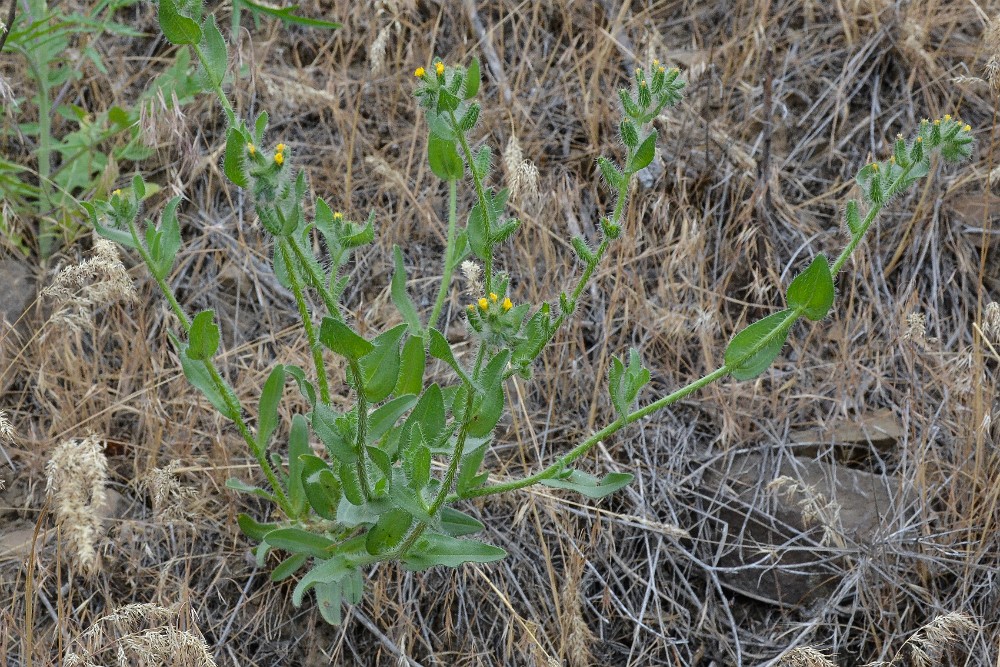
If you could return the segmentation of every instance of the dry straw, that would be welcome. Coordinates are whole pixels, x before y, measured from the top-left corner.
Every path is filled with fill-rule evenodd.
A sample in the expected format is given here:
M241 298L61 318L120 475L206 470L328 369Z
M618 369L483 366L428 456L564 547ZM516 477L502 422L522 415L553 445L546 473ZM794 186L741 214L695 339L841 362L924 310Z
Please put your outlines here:
M140 481L141 488L151 497L154 515L159 521L170 522L184 520L189 517L188 504L193 497L197 495L197 490L193 488L182 486L176 474L181 466L180 460L173 460L164 468L154 468L145 475Z
M180 618L178 610L148 603L126 605L99 619L79 638L80 648L66 654L63 664L67 666L97 667L109 664L101 657L106 654L114 656L114 664L120 667L174 665L192 665L196 667L214 667L216 664L204 639L198 634L176 627Z
M42 291L43 296L53 299L54 311L50 321L57 326L45 331L57 329L60 323L73 330L78 330L92 320L93 313L97 308L111 303L122 302L132 303L137 300L134 285L120 259L117 248L111 241L97 237L93 247L93 256L77 265L68 266L59 271L52 283Z
M77 563L85 573L91 574L97 571L99 563L95 543L100 532L101 517L99 510L106 502L107 464L103 444L95 434L83 439L69 439L58 446L46 466L47 482L47 493L54 502L56 520L63 535L75 550Z

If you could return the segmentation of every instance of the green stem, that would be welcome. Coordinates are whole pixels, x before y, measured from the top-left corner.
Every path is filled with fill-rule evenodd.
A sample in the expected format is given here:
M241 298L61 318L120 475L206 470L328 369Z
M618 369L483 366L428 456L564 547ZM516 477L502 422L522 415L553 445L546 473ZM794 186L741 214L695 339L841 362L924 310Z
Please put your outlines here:
M451 128L458 136L467 164L472 175L477 198L482 214L486 239L490 238L492 234L490 214L490 209L487 202L482 181L475 169L473 155L464 132L462 132L453 111L448 113L451 121ZM485 290L488 295L492 290L493 266L492 245L490 251L484 262Z
M266 456L263 446L258 444L242 416L242 408L231 392L212 361L208 359L202 361L211 378L216 390L225 401L227 409L239 431L268 480L274 492L276 500L286 515L291 516L291 506ZM129 229L135 246L161 291L180 322L185 334L189 334L191 327L191 321L180 305L165 279L158 278L152 270L152 259L139 237L134 221L129 220Z
M428 330L436 325L441 312L450 287L451 278L455 267L454 246L456 233L457 203L457 181L449 180L449 203L447 240L445 252L442 282L427 326Z
M310 284L319 292L330 315L338 320L343 321L343 317L340 311L339 304L335 296L326 283L324 276L318 272L314 263L309 261L309 258L296 237L293 235L288 237L291 248L301 264L308 274Z
M371 489L368 479L368 471L366 459L366 444L368 421L368 405L364 392L360 368L356 361L350 361L351 372L354 376L357 394L356 406L358 423L357 428L357 471L360 485L366 500L371 500Z
M330 404L330 394L322 349L319 343L309 310L303 293L301 277L288 249L289 244L286 239L278 239L278 247L285 265L288 269L288 274L299 312L300 319L306 332L319 386L321 399L326 404Z
M210 75L205 77L209 81L212 88L223 107L225 113L227 117L229 127L235 127L236 123L236 117L232 106L230 102L222 89L220 84L214 81ZM206 73L210 71L209 65L206 57L198 44L191 44Z
M752 357L771 343L779 336L784 336L787 329L804 314L805 307L790 309L784 320L748 350L744 356L732 365L725 364L711 373L660 399L617 420L578 445L550 466L528 477L471 490L462 495L450 494L445 502L497 494L524 488L555 476L571 463L586 453L598 443L632 423L668 406L690 394L727 375L744 360ZM872 206L858 231L842 251L830 269L834 278L852 254L885 204L879 203ZM905 169L888 190L894 194L910 172L912 165ZM589 277L589 272L585 272L583 277ZM574 299L580 292L574 291ZM616 215L620 212L616 206Z

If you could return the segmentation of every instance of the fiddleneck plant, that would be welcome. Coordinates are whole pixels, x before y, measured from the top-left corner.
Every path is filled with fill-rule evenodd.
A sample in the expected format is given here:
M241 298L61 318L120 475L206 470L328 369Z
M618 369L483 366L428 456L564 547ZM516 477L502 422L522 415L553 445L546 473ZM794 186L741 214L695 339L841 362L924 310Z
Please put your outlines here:
M166 282L181 244L177 197L166 204L158 225L140 218L146 183L136 175L129 190L86 205L98 233L138 252L176 315L182 332L172 335L185 375L238 430L267 481L263 488L233 478L227 486L275 504L282 518L264 523L241 513L238 526L257 544L256 554L262 565L271 552L283 554L270 576L277 582L304 570L292 593L296 606L311 589L326 621L340 623L343 603L357 603L362 597L365 566L394 560L413 570L501 559L505 551L469 537L485 527L454 506L462 501L542 484L599 499L627 485L633 475L614 471L600 478L570 466L600 441L724 376L746 381L764 372L778 354L798 319L823 320L834 301L834 280L886 204L928 172L932 152L954 162L971 154L971 127L949 117L921 124L912 140L897 137L891 158L865 166L856 176L863 200L848 202L844 220L851 239L832 264L821 253L788 285L785 308L747 327L730 341L721 367L682 388L637 408L638 394L651 377L635 348L611 363L608 392L619 417L537 473L493 484L482 467L506 404L506 382L514 375L530 379L534 362L577 307L583 292L621 232L635 175L655 158L657 133L650 124L667 107L679 103L684 83L677 70L654 63L635 71L631 90L620 90L622 116L618 128L625 159L599 158L596 167L615 196L614 209L602 218L596 247L580 236L571 241L583 268L575 284L552 303L518 303L509 275L497 264L497 248L517 232L521 222L505 214L508 191L492 186L492 152L486 144L474 149L481 106L476 100L480 84L479 63L453 67L439 60L416 70L416 94L428 127L427 155L431 170L448 185L447 232L440 287L430 313L421 313L408 293L402 252L395 246L391 297L404 322L370 339L354 329L340 301L348 279L342 272L354 250L374 241L374 213L363 222L350 220L319 199L307 207L308 185L286 144L266 141L267 113L248 124L239 117L223 91L228 48L212 16L200 22L167 0L161 0L159 18L164 35L175 44L193 49L229 120L223 166L228 179L248 192L261 226L273 240L273 269L279 281L292 292L310 350L311 368L278 363L270 372L258 400L256 426L215 363L221 335L212 309L188 315ZM462 358L437 328L450 292L453 272L471 254L482 266L483 294L462 309L473 354ZM290 379L306 399L310 411L293 416L285 439L275 443L283 390ZM458 184L471 184L476 200L460 228L457 207ZM425 372L431 360L440 360L451 379L430 383ZM336 410L330 397L345 386L355 400L350 410ZM327 368L331 353L345 361L344 377L335 377ZM327 456L315 456L311 441L323 444Z

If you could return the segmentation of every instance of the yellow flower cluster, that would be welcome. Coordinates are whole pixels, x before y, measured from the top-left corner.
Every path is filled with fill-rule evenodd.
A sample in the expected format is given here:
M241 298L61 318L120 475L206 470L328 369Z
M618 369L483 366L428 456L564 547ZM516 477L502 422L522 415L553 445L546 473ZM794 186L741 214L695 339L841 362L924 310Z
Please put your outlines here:
M422 67L418 67L414 72L414 76L418 78L422 78L425 76L426 72L424 68Z
M491 302L495 304L500 300L497 294L491 292L488 299L484 297L479 299L477 303L479 308L484 312L488 311ZM505 297L501 303L500 301L500 306L503 312L509 311L513 305L511 301L508 297ZM475 311L475 305L471 304L467 307L471 311Z
M444 64L440 61L435 64L435 70L437 75L440 76L444 74L445 68Z
M284 143L279 143L276 147L276 151L274 157L274 161L279 167L283 165L284 161L284 156L283 154L286 147Z

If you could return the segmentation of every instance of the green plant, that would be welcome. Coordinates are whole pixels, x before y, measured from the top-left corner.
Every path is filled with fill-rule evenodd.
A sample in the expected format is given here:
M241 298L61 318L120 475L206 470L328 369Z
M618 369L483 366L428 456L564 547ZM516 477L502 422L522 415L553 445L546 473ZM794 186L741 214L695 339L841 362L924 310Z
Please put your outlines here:
M529 378L535 360L575 309L587 284L620 233L634 175L654 159L657 132L649 124L665 107L678 103L684 83L676 70L653 64L635 71L632 91L621 90L622 119L617 129L626 155L622 162L602 156L596 166L616 197L613 211L600 220L601 239L595 248L582 238L571 239L583 267L576 284L553 303L515 305L508 275L496 265L496 249L517 231L519 222L504 215L507 191L490 186L492 156L489 147L471 148L478 119L479 64L450 68L438 59L430 72L418 67L416 94L429 127L428 160L434 173L449 184L448 228L440 290L426 320L408 294L401 250L395 247L391 296L405 323L366 340L349 325L339 302L348 278L340 273L355 249L374 240L373 220L349 221L318 198L313 219L307 219L305 174L293 171L291 151L282 143L265 150L266 112L250 123L240 119L223 90L228 47L214 19L161 0L159 18L165 37L193 50L228 119L223 168L230 181L249 192L260 224L274 240L273 270L292 293L311 349L311 370L279 363L270 372L259 397L256 429L252 429L240 401L213 361L220 345L220 330L210 309L190 316L179 304L167 281L181 244L177 197L167 204L158 223L139 221L147 184L137 175L130 190L85 205L97 232L139 253L181 324L182 336L172 336L186 376L238 430L268 482L265 488L230 479L230 488L262 498L280 509L281 519L264 524L242 513L238 525L257 544L256 553L262 564L271 551L287 554L271 573L276 582L307 568L292 593L296 606L311 589L327 622L340 622L342 604L361 600L364 566L396 560L413 569L498 560L504 550L470 538L484 526L453 506L463 500L512 491L539 483L599 499L627 485L632 475L612 472L600 479L570 466L600 441L725 375L744 380L761 374L779 353L794 323L803 317L821 321L834 300L834 279L887 202L928 172L933 150L952 162L970 155L972 128L951 117L922 124L912 141L897 137L891 159L866 166L857 175L864 202L849 201L844 215L850 241L832 264L821 254L788 285L785 309L750 325L731 340L721 368L638 409L635 404L650 375L635 349L611 363L608 391L619 417L542 470L524 478L490 485L482 466L506 403L505 384L514 374ZM482 296L464 311L475 352L472 363L460 359L437 326L456 266L471 254L482 264ZM309 412L293 416L285 445L271 446L279 427L279 402L290 379L309 403ZM345 360L345 381L356 401L350 409L338 412L331 401L330 352ZM457 186L468 179L476 199L462 230L458 225ZM440 361L452 380L429 383L425 372L430 361ZM314 294L326 312L317 327L308 295ZM314 437L324 445L327 457L315 456L310 443ZM441 463L445 473L435 476L434 461Z
M39 222L37 238L38 249L42 258L51 255L62 230L75 230L81 211L74 195L93 191L95 183L108 166L110 156L99 148L101 144L128 130L134 120L123 110L117 107L91 115L77 106L59 103L61 91L83 75L72 54L77 53L103 72L107 72L103 57L93 40L104 32L133 38L142 34L112 19L116 11L134 4L136 0L100 0L86 13L65 13L48 5L46 0L30 0L25 11L9 28L5 45L23 57L34 85L31 101L38 115L35 122L21 121L17 132L35 141L37 162L34 184L26 179L27 169L16 161L4 160L0 165L0 193L24 213L32 209ZM129 141L113 150L116 160L140 158L141 148L136 141ZM58 136L53 127L56 114L78 128ZM22 238L14 237L15 245L26 247ZM4 229L5 234L12 235L14 230Z
M21 120L16 132L35 141L37 162L34 175L21 161L0 158L0 195L17 210L38 219L36 244L40 257L47 258L54 252L61 237L77 231L83 212L76 197L106 196L109 187L102 181L112 165L137 163L151 155L140 130L140 109L159 96L168 106L188 104L196 94L216 84L192 67L189 51L181 49L173 65L154 80L131 109L113 105L95 112L70 103L58 103L69 85L84 76L78 63L73 60L76 54L90 62L100 73L109 73L96 38L106 34L137 38L143 34L113 19L116 13L135 4L137 0L99 0L86 12L65 12L43 0L31 0L22 14L2 33L3 43L25 60L35 89L31 101L37 115L36 121ZM264 15L304 26L332 29L340 24L296 15L294 6L276 8L245 0L238 0L233 12L234 26L239 24L239 5L248 8L255 18ZM0 218L0 232L26 254L29 250L25 239ZM200 4L189 2L186 11L200 11ZM12 2L11 17L15 15Z

